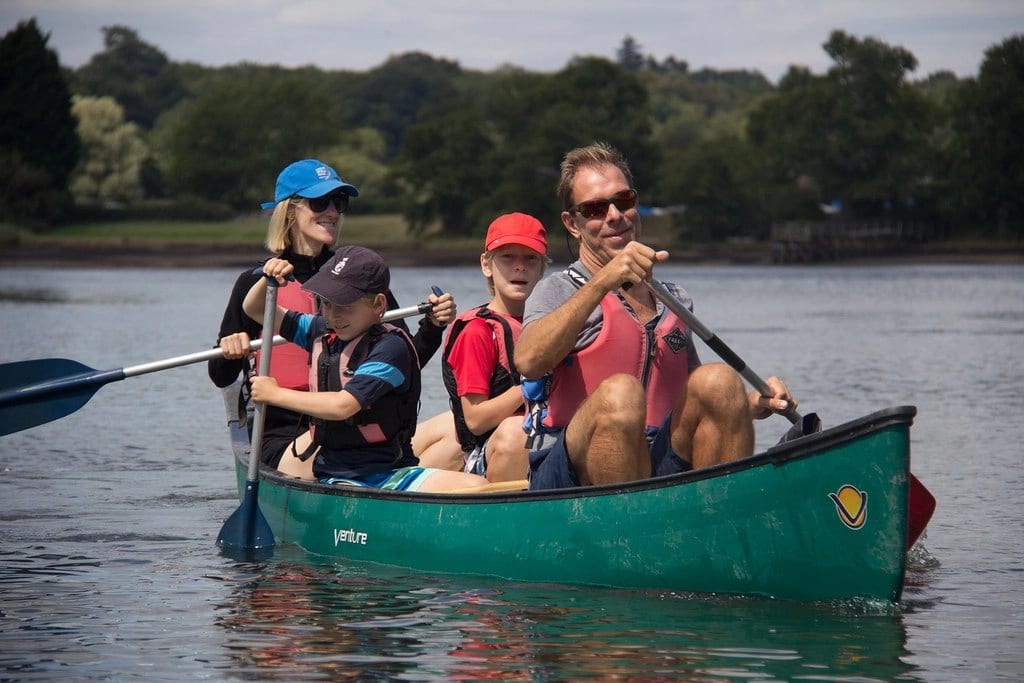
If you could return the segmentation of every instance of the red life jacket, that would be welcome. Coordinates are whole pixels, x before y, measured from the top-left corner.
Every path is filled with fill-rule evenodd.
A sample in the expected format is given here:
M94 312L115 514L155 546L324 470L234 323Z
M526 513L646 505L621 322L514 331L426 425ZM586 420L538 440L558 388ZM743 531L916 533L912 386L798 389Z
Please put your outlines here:
M373 346L386 334L397 334L407 343L411 360L407 389L391 391L371 406L367 406L347 420L328 420L310 417L310 430L314 444L337 450L389 443L393 441L400 443L410 440L415 431L421 388L421 381L418 359L412 341L404 331L392 324L377 324L365 333L347 343L339 342L333 332L324 335L314 341L308 379L309 386L315 391L342 391L353 376L356 369L365 359Z
M603 320L597 338L585 348L571 353L553 369L546 416L543 420L543 426L560 429L565 427L583 400L595 391L601 381L613 374L624 373L637 377L646 389L646 425L659 427L672 409L681 389L688 379L689 369L687 349L690 343L684 322L669 310L665 309L662 318L653 331L648 331L617 294L610 291L600 302Z
M520 321L510 317L503 316L492 311L484 304L459 314L449 327L442 357L442 379L449 396L459 442L464 452L469 452L478 446L482 446L493 432L492 429L480 435L475 434L466 426L464 413L458 392L454 369L450 366L449 357L456 339L470 321L477 318L484 320L491 329L498 348L498 361L492 372L490 383L488 398L493 398L503 393L513 386L521 384L521 379L512 359L514 344L520 334L522 326Z
M297 345L289 342L276 346L271 354L270 375L275 378L280 386L290 389L302 391L309 391L309 373L310 357L309 352ZM284 285L278 287L277 303L286 309L303 313L316 314L316 307L313 295L303 289L298 281L289 281ZM256 352L255 367L259 367L260 351Z

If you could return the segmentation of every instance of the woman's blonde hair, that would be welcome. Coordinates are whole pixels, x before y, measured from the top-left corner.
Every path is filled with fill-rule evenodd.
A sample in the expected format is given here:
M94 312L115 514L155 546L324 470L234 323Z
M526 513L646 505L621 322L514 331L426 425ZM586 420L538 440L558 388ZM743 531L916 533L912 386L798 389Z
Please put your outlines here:
M292 229L296 222L295 207L302 199L292 197L278 202L274 209L268 226L265 245L270 252L279 255L292 245Z

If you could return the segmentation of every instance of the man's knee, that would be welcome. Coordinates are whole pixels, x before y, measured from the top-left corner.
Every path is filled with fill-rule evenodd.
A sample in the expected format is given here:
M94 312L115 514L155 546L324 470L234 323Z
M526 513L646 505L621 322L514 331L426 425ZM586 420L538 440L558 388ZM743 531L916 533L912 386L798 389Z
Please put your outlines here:
M631 428L638 420L643 423L646 417L646 400L645 391L638 378L625 374L615 374L603 380L588 400L595 423L606 425L617 425L623 428Z
M747 408L746 389L740 376L730 367L722 363L713 363L700 366L691 375L687 384L688 400L697 399L706 410L714 412L730 412Z

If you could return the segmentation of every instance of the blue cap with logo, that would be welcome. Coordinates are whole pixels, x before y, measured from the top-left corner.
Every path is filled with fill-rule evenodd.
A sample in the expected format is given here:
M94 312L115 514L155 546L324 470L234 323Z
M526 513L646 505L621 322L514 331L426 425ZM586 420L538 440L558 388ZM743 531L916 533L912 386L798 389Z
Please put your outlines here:
M357 188L343 180L332 167L316 159L305 159L289 165L278 175L275 192L275 200L261 204L261 209L270 209L280 202L294 196L309 198L321 197L336 189L340 188L351 197L359 196Z

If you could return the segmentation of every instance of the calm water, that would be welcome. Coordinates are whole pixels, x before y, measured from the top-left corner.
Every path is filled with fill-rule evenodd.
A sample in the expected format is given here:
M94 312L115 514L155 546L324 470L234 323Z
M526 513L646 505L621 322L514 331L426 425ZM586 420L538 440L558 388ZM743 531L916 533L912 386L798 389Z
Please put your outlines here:
M806 411L815 410L828 427L889 405L915 404L920 411L912 431L914 470L940 501L899 606L779 603L767 600L619 591L420 575L400 570L334 564L283 546L264 564L241 564L219 555L214 542L223 520L238 506L220 397L198 364L105 385L84 408L63 419L0 440L0 679L299 680L327 679L468 680L499 678L547 681L593 678L726 680L959 681L1020 680L1024 675L1021 493L1024 432L1024 266L911 266L907 267L662 267L660 277L682 283L697 301L697 315L762 375L784 376ZM98 369L118 368L203 350L211 345L235 271L0 269L0 362L62 356ZM421 300L434 282L455 293L463 309L487 296L477 268L459 269L395 269L395 291L404 306ZM432 414L445 406L436 358L427 368L423 410ZM788 427L778 416L759 424L759 445L766 446Z

